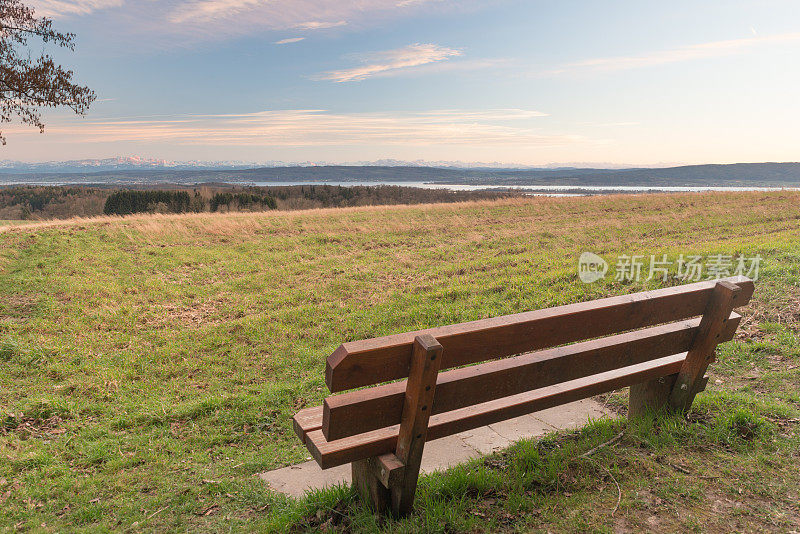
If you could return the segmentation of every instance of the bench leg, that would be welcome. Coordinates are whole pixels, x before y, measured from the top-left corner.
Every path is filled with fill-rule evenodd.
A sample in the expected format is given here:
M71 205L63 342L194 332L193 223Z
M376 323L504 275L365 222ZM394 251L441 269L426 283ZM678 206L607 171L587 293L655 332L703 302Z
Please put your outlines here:
M629 417L640 417L662 413L676 412L675 408L669 403L670 396L679 375L674 374L631 386L629 398ZM691 406L695 397L699 392L704 391L709 379L707 375L695 382L695 388L688 397L687 406Z
M663 377L639 384L630 386L628 417L640 417L653 415L669 411L669 398L676 379L677 379L677 374L667 376Z
M369 458L351 463L352 473L352 483L363 501L371 505L376 512L380 514L386 514L391 512L391 491L387 489L378 477L377 473L376 458Z

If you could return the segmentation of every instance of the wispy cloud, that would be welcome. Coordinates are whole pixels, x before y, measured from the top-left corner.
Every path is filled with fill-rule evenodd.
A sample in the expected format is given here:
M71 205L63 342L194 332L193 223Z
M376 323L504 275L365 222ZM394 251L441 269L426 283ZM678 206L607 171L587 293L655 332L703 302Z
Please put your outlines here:
M431 74L437 74L445 72L457 72L504 68L509 68L514 67L516 61L508 58L490 58L458 59L435 62L413 68L383 72L374 76L417 76Z
M52 142L71 143L169 143L177 145L220 146L302 147L311 146L425 146L436 145L490 147L535 147L568 145L585 140L578 136L542 133L533 128L532 122L545 114L533 110L511 109L490 110L436 110L413 113L335 113L323 110L281 110L242 114L212 115L191 115L111 119L48 124L47 135ZM20 127L13 132L15 136L40 135Z
M400 0L396 2L396 6L400 8L413 6L428 3L442 0Z
M206 41L216 41L232 37L268 31L283 31L292 30L300 32L331 31L343 27L365 28L379 21L424 14L430 5L437 11L467 9L464 4L450 0L414 0L407 2L395 0L130 0L25 0L34 6L39 14L55 18L108 14L108 18L98 23L101 27L113 27L117 39L125 32L128 37L150 46L184 46ZM469 5L496 0L464 0Z
M62 16L75 15L86 15L96 11L122 6L124 0L33 0L29 3L35 10L37 15L57 18Z
M718 41L698 44L633 56L621 56L590 59L569 63L559 68L547 72L544 74L558 74L573 71L616 71L648 67L694 60L721 57L744 53L759 46L800 42L800 32L779 34L770 36L757 36L739 39Z
M193 0L180 3L173 11L169 17L169 21L174 23L197 22L205 22L217 19L229 19L243 12L257 8L261 4L263 4L262 0Z
M386 15L397 9L397 0L209 0L181 0L176 3L168 0L154 0L157 6L170 6L166 18L170 22L178 24L190 24L198 26L214 26L219 27L220 23L232 25L224 30L239 33L257 28L268 29L288 29L315 30L333 28L346 25L351 18L359 20L382 13ZM419 5L438 0L420 0ZM247 14L246 20L240 17L243 13Z
M337 21L309 21L298 23L294 27L298 29L311 30L325 29L337 27L346 25L348 21L341 20Z
M359 81L377 75L415 67L449 59L449 58L461 55L461 51L456 49L444 47L434 44L414 44L403 48L363 55L361 59L364 64L360 66L346 69L328 71L315 75L311 79L339 82L346 82Z
M305 39L305 37L296 37L292 38L287 38L279 40L274 42L274 44L279 45L289 44L299 42Z

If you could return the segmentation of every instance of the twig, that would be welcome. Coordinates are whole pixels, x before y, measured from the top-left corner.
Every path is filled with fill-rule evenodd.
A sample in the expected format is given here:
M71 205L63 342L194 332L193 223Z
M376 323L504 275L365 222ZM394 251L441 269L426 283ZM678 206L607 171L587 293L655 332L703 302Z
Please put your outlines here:
M615 394L617 390L612 390L614 391L610 392L604 401L604 402L601 408L601 412L605 410L607 404L611 397Z
M621 432L611 439L591 449L585 453L579 456L579 458L584 458L593 462L599 467L605 470L616 486L618 491L618 496L616 504L611 513L612 518L619 507L621 502L621 487L609 469L601 464L591 457L591 454L602 448L610 445L620 440L623 436L625 432Z
M674 464L670 463L669 465L674 469L685 474L690 475L691 473L689 470L679 465Z
M611 439L591 449L585 453L580 456L581 457L589 458L589 456L598 450L602 448L612 444L618 441L622 438L624 433L621 432Z
M616 504L614 508L611 513L612 518L618 509L620 505L621 501L621 488L615 477L613 475L610 470L592 458L588 456L582 455L581 458L584 458L593 462L599 467L605 470L616 486L618 491L618 496Z
M604 467L607 472L616 486L618 490L618 497L617 502L614 508L611 513L612 518L618 509L620 505L621 501L621 488L617 481L613 475L610 470Z
M160 509L148 516L145 520L146 521L151 519L156 515L161 512L167 509L167 507L165 507Z

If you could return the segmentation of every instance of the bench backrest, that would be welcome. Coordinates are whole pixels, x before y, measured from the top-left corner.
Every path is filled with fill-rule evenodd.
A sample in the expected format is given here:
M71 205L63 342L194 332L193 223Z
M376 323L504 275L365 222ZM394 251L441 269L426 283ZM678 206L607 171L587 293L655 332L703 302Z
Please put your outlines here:
M432 403L427 436L429 440L652 379L678 373L701 327L701 315L708 314L717 281L712 280L650 291L343 344L327 359L326 382L331 392L374 386L328 397L324 402L321 414L308 412L307 421L294 419L301 437L313 436L309 447L324 468L392 451L403 415L407 380L389 382L408 377L416 337L430 334L442 347L440 367ZM730 277L723 281L738 286L731 309L746 304L753 293L754 283L745 277ZM716 343L732 339L741 316L728 310Z
M414 338L421 334L430 334L444 347L441 370L555 346L702 315L705 310L717 281L704 281L696 283L607 298L533 311L359 341L344 343L327 359L326 384L333 393L408 377ZM742 303L746 303L752 295L754 286L752 281L744 277L731 277L722 279L740 286L742 290Z

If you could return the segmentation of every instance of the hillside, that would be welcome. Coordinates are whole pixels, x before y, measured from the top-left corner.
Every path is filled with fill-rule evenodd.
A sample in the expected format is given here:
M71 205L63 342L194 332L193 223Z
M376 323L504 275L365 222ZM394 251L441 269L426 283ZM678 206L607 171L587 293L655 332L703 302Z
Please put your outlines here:
M322 524L343 531L437 531L446 532L663 530L760 531L800 529L798 458L800 454L800 274L800 192L537 198L431 205L351 208L261 213L142 215L0 226L0 474L0 529L50 530L245 531L317 531ZM304 460L307 454L291 430L291 415L325 397L324 360L341 342L659 287L656 281L580 283L575 270L580 252L594 251L613 263L619 255L725 254L763 257L757 290L738 337L722 349L707 392L701 395L689 420L668 419L651 428L603 420L581 432L522 444L493 458L422 479L417 512L404 522L379 523L342 488L323 492L298 503L273 494L254 474ZM580 455L620 432L625 438L581 461ZM609 406L625 406L621 391L608 400Z

